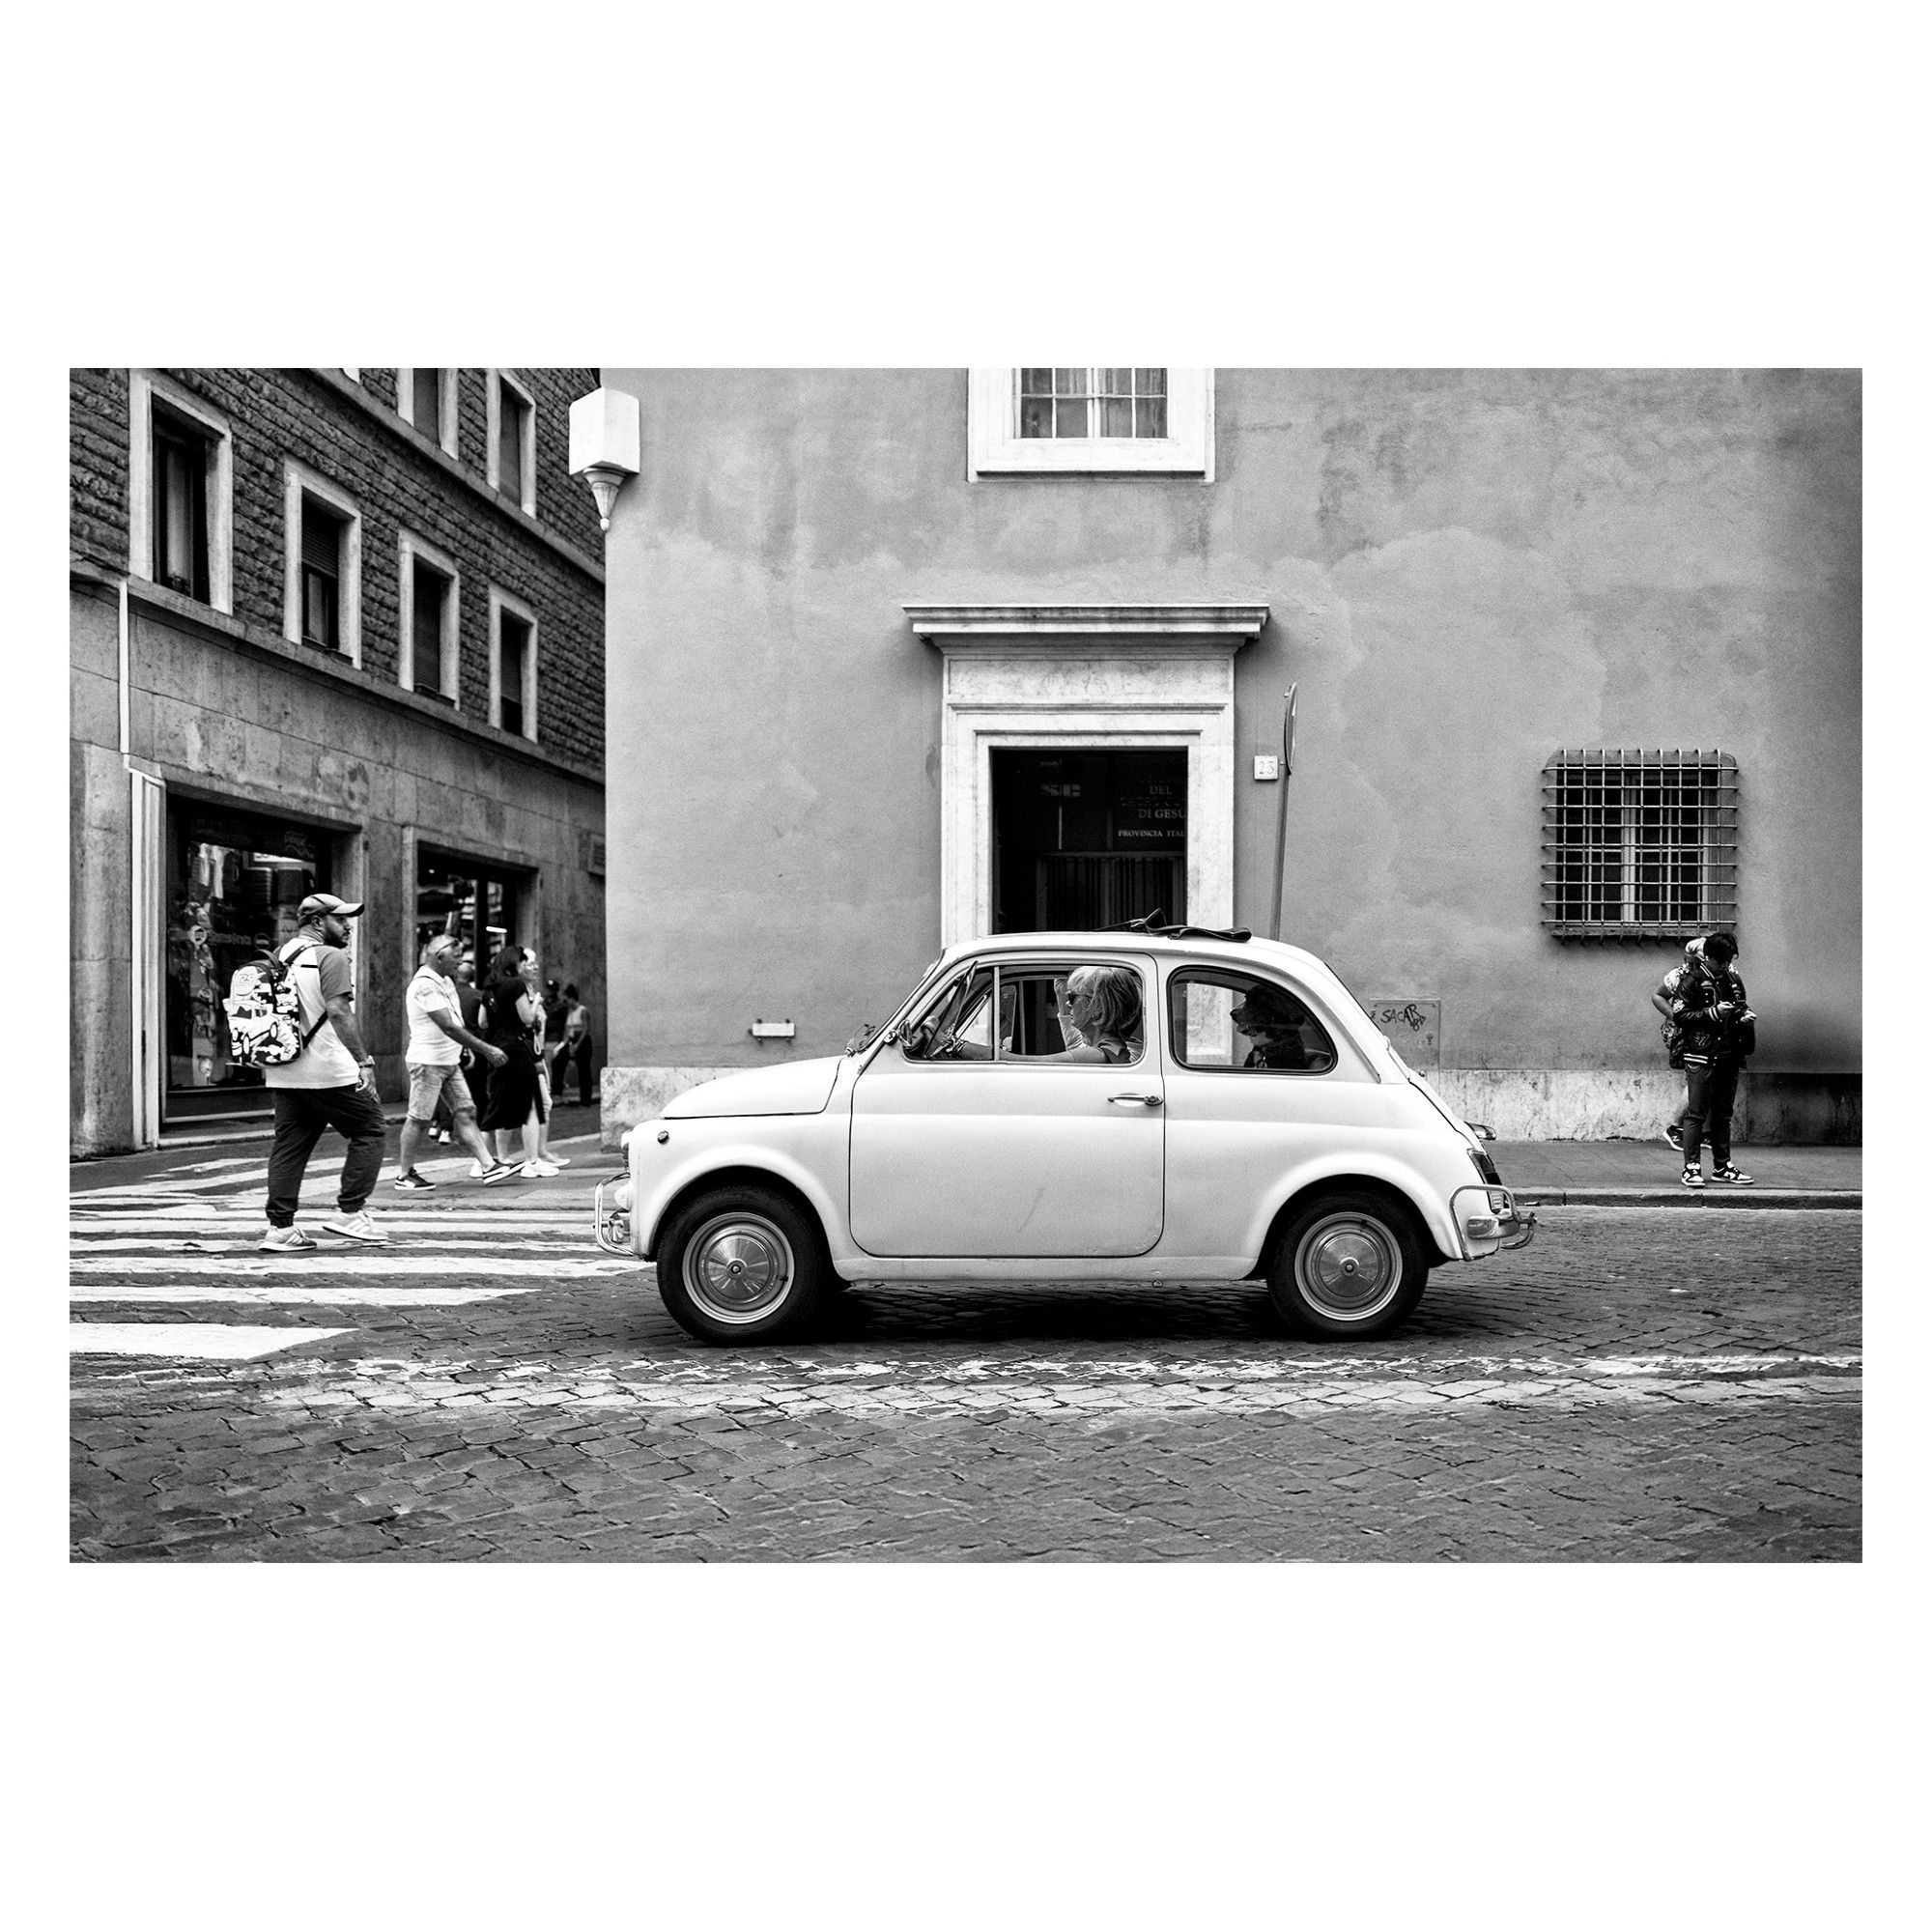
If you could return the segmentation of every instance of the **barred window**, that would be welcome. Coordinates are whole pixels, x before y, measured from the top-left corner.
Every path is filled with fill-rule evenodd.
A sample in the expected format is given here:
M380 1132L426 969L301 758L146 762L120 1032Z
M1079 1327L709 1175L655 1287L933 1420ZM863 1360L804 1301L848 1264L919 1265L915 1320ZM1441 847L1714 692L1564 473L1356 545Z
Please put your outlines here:
M1699 932L1734 929L1736 923L1738 776L1735 757L1719 752L1597 750L1558 751L1543 769L1543 924L1558 938L1677 938Z

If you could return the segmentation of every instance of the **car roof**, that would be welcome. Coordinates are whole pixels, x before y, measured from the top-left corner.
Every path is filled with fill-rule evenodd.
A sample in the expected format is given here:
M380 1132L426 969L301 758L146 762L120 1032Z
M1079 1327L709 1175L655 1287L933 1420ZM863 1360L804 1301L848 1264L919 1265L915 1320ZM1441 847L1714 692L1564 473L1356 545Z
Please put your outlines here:
M956 943L945 951L942 964L970 955L1018 952L1092 952L1096 954L1145 951L1233 964L1264 965L1293 972L1332 978L1330 970L1318 955L1286 943L1259 938L1238 941L1192 935L1183 938L1141 931L1072 930L993 933Z

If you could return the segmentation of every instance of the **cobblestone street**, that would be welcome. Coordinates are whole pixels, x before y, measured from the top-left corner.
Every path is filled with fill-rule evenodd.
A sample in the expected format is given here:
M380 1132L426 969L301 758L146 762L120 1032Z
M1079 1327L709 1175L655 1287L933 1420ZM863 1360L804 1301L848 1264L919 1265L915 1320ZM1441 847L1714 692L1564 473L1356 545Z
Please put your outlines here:
M948 1559L1857 1559L1861 1553L1861 1214L1856 1212L1549 1207L1526 1251L1436 1273L1417 1318L1394 1339L1362 1348L1313 1346L1281 1333L1259 1286L1153 1292L1037 1284L996 1291L852 1290L810 1346L724 1352L693 1343L662 1310L650 1272L596 1253L586 1233L588 1184L613 1166L586 1138L565 1177L484 1192L444 1160L436 1195L377 1201L393 1245L284 1260L258 1256L260 1154L78 1171L72 1199L71 1548L76 1558ZM334 1167L319 1161L304 1211L326 1206Z

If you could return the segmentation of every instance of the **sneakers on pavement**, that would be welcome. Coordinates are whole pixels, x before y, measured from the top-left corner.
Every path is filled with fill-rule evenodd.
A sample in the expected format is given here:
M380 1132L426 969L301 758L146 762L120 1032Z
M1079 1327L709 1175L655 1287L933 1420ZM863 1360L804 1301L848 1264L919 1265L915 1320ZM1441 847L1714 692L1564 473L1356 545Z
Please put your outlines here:
M1667 1123L1663 1131L1665 1140L1674 1149L1682 1152L1684 1143L1682 1125L1675 1122Z
M412 1169L399 1176L392 1184L395 1191L407 1193L412 1192L432 1191L437 1184Z
M378 1226L365 1208L352 1215L340 1215L323 1223L324 1231L351 1240L367 1244L386 1244L388 1237Z
M500 1161L486 1169L479 1164L471 1166L470 1174L472 1179L480 1179L484 1184L489 1185L522 1174L523 1170L516 1162Z
M549 1178L555 1175L559 1170L554 1165L542 1160L525 1162L519 1171L525 1178Z
M473 1161L468 1171L468 1178L474 1179L482 1179L485 1175L491 1171L481 1160Z
M567 1167L570 1163L569 1157L557 1155L553 1152L547 1151L540 1156L543 1162L554 1168Z
M1726 1163L1714 1169L1713 1179L1736 1185L1749 1185L1754 1184L1752 1177L1740 1171L1733 1163Z
M1689 1188L1701 1189L1707 1185L1701 1167L1691 1167L1687 1165L1682 1172L1682 1184Z
M319 1245L296 1226L292 1225L286 1228L270 1226L258 1246L261 1251L272 1253L294 1253L313 1251Z

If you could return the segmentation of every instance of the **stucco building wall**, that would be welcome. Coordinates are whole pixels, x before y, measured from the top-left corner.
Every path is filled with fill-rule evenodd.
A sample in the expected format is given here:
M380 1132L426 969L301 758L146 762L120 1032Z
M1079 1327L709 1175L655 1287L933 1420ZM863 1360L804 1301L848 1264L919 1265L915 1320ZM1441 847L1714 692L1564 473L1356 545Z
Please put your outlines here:
M621 496L608 544L612 1126L699 1069L830 1051L894 1005L939 946L940 656L909 631L907 603L1261 602L1271 620L1236 660L1235 917L1261 929L1268 918L1277 786L1252 781L1252 753L1278 749L1283 690L1300 684L1283 935L1326 956L1361 996L1439 1001L1442 1083L1505 1132L1652 1132L1670 1085L1647 999L1676 945L1557 941L1540 925L1540 771L1559 747L1718 748L1739 760L1741 961L1762 1018L1750 1087L1758 1133L1857 1134L1861 1055L1860 378L1846 372L1219 372L1214 381L1214 477L968 477L965 371L605 372L640 398L645 468ZM753 1017L794 1018L794 1042L753 1042Z

